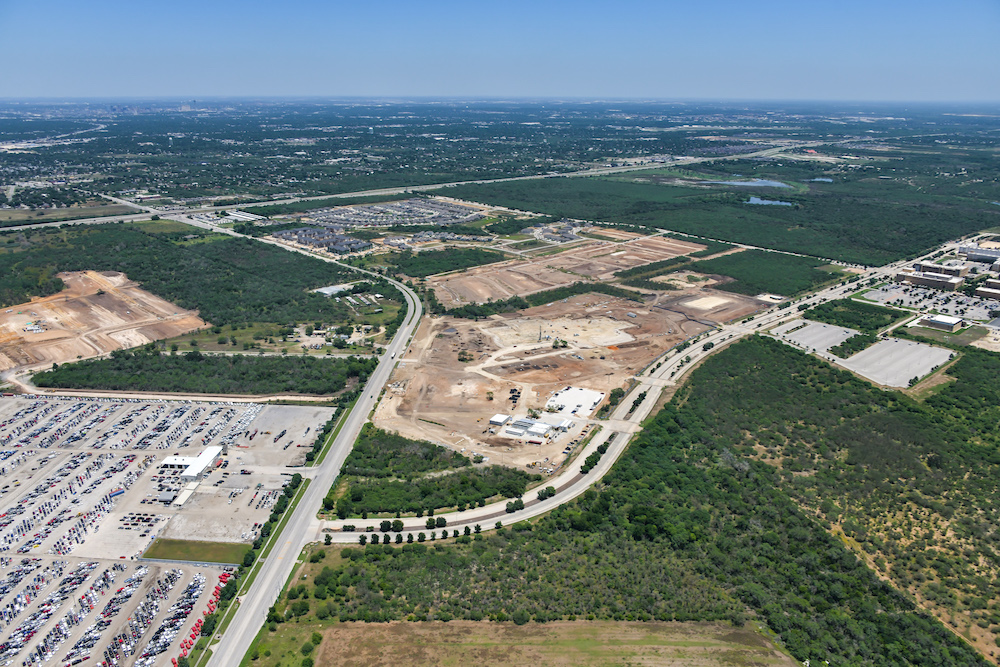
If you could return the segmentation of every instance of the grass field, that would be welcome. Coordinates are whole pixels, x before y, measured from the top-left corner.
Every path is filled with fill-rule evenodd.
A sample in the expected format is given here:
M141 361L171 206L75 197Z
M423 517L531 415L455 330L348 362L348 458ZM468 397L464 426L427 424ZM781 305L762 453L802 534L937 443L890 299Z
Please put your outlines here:
M736 629L723 624L695 623L661 623L568 621L520 626L509 623L455 621L451 622L303 624L282 624L275 633L267 633L257 649L259 658L251 664L269 667L279 664L298 664L302 657L301 648L315 631L323 635L323 641L311 654L317 665L414 667L418 665L463 666L473 660L478 667L497 667L510 665L583 666L628 665L682 665L694 667L710 667L726 665L789 666L797 664L752 629Z
M989 333L988 329L982 326L973 326L957 333L951 333L927 327L917 326L906 327L906 332L918 336L951 345L961 346L965 346L984 337Z
M157 538L142 556L146 558L155 558L201 562L230 563L241 563L244 555L250 546L246 544L238 543L208 542Z
M50 222L139 213L139 211L128 206L115 204L106 206L92 206L61 208L35 211L20 209L0 209L0 226L9 226L34 223Z

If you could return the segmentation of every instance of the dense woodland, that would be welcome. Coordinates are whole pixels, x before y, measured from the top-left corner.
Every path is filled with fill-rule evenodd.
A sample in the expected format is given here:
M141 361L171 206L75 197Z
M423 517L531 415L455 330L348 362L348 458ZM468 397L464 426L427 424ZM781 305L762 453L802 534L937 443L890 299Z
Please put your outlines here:
M31 297L57 292L62 286L52 275L59 271L98 270L122 271L145 289L186 309L197 309L202 318L216 325L251 322L339 321L347 318L347 306L307 290L357 278L354 271L247 239L210 236L197 232L160 234L143 231L142 226L119 224L94 226L38 229L29 233L13 232L0 233L0 296L5 306L26 301ZM378 286L388 294L396 294L389 283Z
M481 505L494 496L513 498L522 496L529 482L540 480L539 476L499 466L473 467L471 460L461 454L430 442L414 440L378 429L369 424L364 427L355 445L344 464L341 477L324 499L324 510L335 510L340 518L383 513L422 513L450 507L466 508Z
M406 251L389 255L387 259L399 273L412 277L421 278L440 273L459 270L502 261L506 258L503 254L478 248L450 248L446 250L423 251L416 253Z
M110 358L88 360L62 365L34 376L32 381L40 387L218 394L263 394L296 393L323 395L335 395L347 388L362 385L377 366L378 359L353 357L339 359L305 356L207 355L195 350L181 355L161 353L154 344L131 350L113 351Z
M717 274L733 278L735 282L718 285L717 289L748 295L768 293L790 296L812 289L835 278L838 274L817 269L826 262L812 258L755 250L745 251L693 263L683 268L706 274Z
M989 624L995 615L991 577L983 578L980 564L962 563L967 545L992 555L996 517L996 429L1000 389L987 379L1000 371L1000 360L986 352L967 355L952 369L959 380L921 406L899 393L884 392L776 341L755 336L710 358L633 442L601 485L530 525L519 524L488 536L458 537L459 546L427 543L393 549L386 544L344 551L350 559L295 595L306 594L295 609L279 604L268 617L273 630L287 613L348 620L483 618L542 621L563 618L660 619L728 619L739 624L751 614L762 618L796 659L858 665L985 665L983 658L934 618L920 611L909 596L885 582L828 530L827 520L854 521L849 533L869 550L869 540L887 539L873 530L878 523L909 534L884 551L890 574L920 572L927 587L940 590L939 580L958 590L975 589L984 602L964 605ZM939 512L948 512L965 545L911 533ZM976 444L989 428L990 447ZM812 467L812 477L793 474ZM935 542L916 546L914 538ZM948 493L956 484L962 495Z
M931 162L938 156L927 156L928 164L911 152L900 151L901 162L893 163L893 179L879 181L874 174L838 173L834 183L811 183L806 191L780 189L780 197L794 206L754 206L747 203L750 194L765 194L759 190L719 185L695 188L657 179L655 173L646 173L643 183L631 175L627 177L545 179L448 187L446 195L500 206L598 222L629 223L857 263L879 265L911 255L950 239L1000 224L1000 212L963 194L956 196L939 187L941 167ZM791 165L762 164L749 161L735 161L716 164L719 172L777 179L828 175L830 165L796 163ZM980 164L985 156L955 155L936 160L940 163ZM910 179L899 177L911 163L920 176ZM977 166L991 183L995 178L986 163ZM918 178L929 183L920 190L910 184ZM710 163L698 169L712 170Z
M867 334L873 334L910 314L906 312L850 299L842 299L818 304L804 312L805 317L812 320L854 329Z

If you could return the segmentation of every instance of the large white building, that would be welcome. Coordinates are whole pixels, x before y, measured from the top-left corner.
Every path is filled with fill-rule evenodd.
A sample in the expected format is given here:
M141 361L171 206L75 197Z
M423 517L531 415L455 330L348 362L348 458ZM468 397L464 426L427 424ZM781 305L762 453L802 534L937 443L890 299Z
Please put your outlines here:
M219 446L209 446L196 456L168 456L158 467L165 470L176 469L181 469L180 477L182 481L189 482L201 480L204 476L221 458L223 448Z

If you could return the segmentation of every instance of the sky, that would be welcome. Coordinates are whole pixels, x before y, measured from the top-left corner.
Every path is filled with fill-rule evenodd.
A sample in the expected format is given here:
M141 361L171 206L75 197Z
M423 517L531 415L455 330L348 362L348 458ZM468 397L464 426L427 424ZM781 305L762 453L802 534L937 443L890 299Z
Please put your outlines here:
M231 0L87 0L0 0L0 98L299 97L394 97L904 101L1000 102L1000 0L793 0L555 0L451 1Z

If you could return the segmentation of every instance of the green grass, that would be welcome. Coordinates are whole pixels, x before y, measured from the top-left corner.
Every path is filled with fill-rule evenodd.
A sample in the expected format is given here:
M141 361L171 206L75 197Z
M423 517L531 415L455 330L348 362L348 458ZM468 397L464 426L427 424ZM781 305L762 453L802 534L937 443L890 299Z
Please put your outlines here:
M232 564L241 564L245 552L249 549L249 544L239 543L213 542L157 538L142 556L148 558Z

